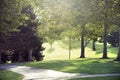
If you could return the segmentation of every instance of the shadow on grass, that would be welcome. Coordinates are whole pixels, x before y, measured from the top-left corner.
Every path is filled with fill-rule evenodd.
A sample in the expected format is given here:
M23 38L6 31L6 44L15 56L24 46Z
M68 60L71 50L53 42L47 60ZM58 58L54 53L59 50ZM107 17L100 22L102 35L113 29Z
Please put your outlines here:
M120 63L115 63L111 61L95 60L90 60L92 61L82 61L85 63L80 63L82 64L78 66L74 69L69 72L76 72L80 73L78 72L85 73L86 73L86 72L91 74L95 74L96 72L96 74L100 73L98 74L103 73L115 73L120 72ZM81 62L81 61L82 60L78 61Z
M103 60L101 59L80 59L76 60L71 60L67 61L69 60L61 61L46 61L48 62L44 61L46 62L31 63L26 64L24 65L31 66L42 68L55 70L60 71L66 72L77 73L86 73L93 74L108 73L120 73L120 62L113 61L112 59Z

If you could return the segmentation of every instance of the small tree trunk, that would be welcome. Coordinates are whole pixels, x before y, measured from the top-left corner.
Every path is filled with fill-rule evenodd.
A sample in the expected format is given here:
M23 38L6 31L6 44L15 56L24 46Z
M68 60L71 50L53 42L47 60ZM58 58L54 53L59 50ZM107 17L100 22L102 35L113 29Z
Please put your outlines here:
M20 51L19 52L18 57L19 57L18 61L21 62L23 61L23 58L21 54L23 53Z
M28 61L33 61L32 54L32 49L30 49L28 55Z
M119 32L119 42L118 53L116 60L119 61L120 61L120 29Z
M96 40L93 40L92 48L94 52L95 50L96 52L96 48L95 44Z
M84 30L85 25L85 24L80 27L82 27L81 40L81 53L80 58L85 58L85 51L84 40L84 36L85 30L84 32L85 28Z
M69 60L71 57L71 36L69 36Z

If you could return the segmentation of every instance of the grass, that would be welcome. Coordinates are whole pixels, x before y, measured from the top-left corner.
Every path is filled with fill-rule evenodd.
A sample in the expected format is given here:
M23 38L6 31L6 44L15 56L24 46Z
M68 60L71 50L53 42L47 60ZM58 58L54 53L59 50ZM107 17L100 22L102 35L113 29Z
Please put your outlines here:
M22 80L24 76L21 75L7 70L0 69L0 80Z
M43 46L44 48L45 46L45 51L43 51L43 53L45 56L44 60L46 61L49 60L68 60L69 58L69 52L67 47L69 46L65 44L60 42L61 41L55 41L53 45L52 44L53 48L51 49L49 44L48 43L44 43ZM102 47L103 44L102 43L98 43L97 41L96 45L97 51L92 51L92 45L91 47L92 43L90 42L85 49L85 54L87 58L102 58L103 45ZM115 58L117 56L117 52L118 50L115 46L115 48L110 46L108 43L108 57L113 58ZM79 57L80 55L80 47L76 47L72 49L71 52L71 59L75 59ZM77 41L75 41L73 46L75 45L79 46L77 45L81 42Z
M116 57L117 49L118 48L112 48L109 44L108 47L108 57L109 55L110 59L100 59L102 56L102 48L103 48L101 43L96 43L96 45L97 51L92 51L91 46L91 42L86 48L86 57L88 58L82 59L79 58L80 52L80 48L76 48L72 50L71 56L71 60L68 59L68 51L67 49L60 46L60 42L54 42L53 47L55 49L51 49L50 51L50 45L47 43L46 43L42 46L46 47L46 50L42 53L46 56L45 57L44 61L40 62L34 62L23 64L23 65L36 67L40 68L51 69L65 72L78 73L84 73L95 74L104 73L102 74L107 73L120 73L120 62L118 62L114 61L115 57ZM77 42L76 44L78 44Z
M36 62L32 62L23 64L23 65L28 66L36 67L41 68L50 69L60 71L74 73L86 73L93 74L97 74L104 73L102 74L109 73L120 73L120 62L113 61L113 59L101 60L103 59L95 59L85 58L87 59L82 59L70 60L66 60L50 61Z
M80 50L79 46L77 49L76 44L78 47L79 42L75 42L73 46L75 47L71 52L71 60L68 60L68 52L67 45L64 45L59 42L60 41L55 41L53 45L52 46L53 48L51 49L49 44L48 43L44 43L43 46L46 48L44 52L42 53L46 56L45 57L44 61L38 62L31 62L22 64L22 65L36 67L40 68L49 69L60 71L74 73L82 73L97 74L104 73L102 74L109 73L120 73L120 62L114 61L113 61L115 58L117 54L117 48L114 48L109 45L108 46L108 56L112 59L98 59L102 57L102 49L103 47L101 43L96 43L96 45L97 51L92 51L91 43L89 43L85 50L86 56L88 58L82 59L79 58L80 54ZM20 80L24 77L20 75L6 70L0 70L0 80ZM118 77L104 77L100 78L92 78L76 79L72 79L75 80L103 80L101 79L108 80L118 80Z
M97 77L95 78L85 78L73 79L69 79L72 80L120 80L120 77Z

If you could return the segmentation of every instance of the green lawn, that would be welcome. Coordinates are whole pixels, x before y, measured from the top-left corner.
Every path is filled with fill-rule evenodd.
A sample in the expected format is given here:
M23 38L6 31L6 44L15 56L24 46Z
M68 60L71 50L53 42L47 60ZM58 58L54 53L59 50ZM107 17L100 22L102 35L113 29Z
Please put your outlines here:
M22 65L29 66L31 66L40 68L51 69L59 71L67 72L76 73L87 73L92 74L107 73L120 73L120 62L113 61L113 59L109 59L105 60L107 59L104 60L95 58L96 59L86 58L87 59L82 59L70 60L66 60L50 61L34 62L26 63Z
M95 78L85 78L73 79L69 79L72 80L120 80L120 77L97 77Z
M24 76L21 75L7 70L0 69L0 80L22 80Z
M69 58L68 44L67 46L66 44L61 42L62 41L55 41L52 46L52 49L51 49L49 44L47 43L45 43L44 42L43 47L45 47L45 51L44 49L43 53L45 56L44 61L53 60L68 60ZM97 50L96 51L92 51L92 43L90 42L85 49L85 54L87 58L101 58L102 57L103 45L102 47L103 43L98 43L97 41L96 46ZM73 43L74 48L71 50L71 59L75 59L79 57L80 55L80 47L77 45L81 45L79 43L81 42L77 41ZM115 58L117 55L117 51L118 51L117 47L111 47L108 43L108 57L113 58ZM75 46L76 44L77 46L78 47Z
M44 61L40 62L33 62L24 64L24 65L29 66L37 67L40 68L51 69L65 72L80 73L88 73L92 74L105 73L120 73L120 62L118 62L114 61L115 58L117 54L117 48L114 48L109 45L108 46L108 57L109 55L110 59L100 59L102 56L102 47L103 49L102 43L96 43L96 45L97 51L92 51L92 46L90 45L92 45L90 42L86 48L86 57L88 58L82 59L79 58L80 52L80 48L78 48L76 47L72 49L71 58L71 60L68 59L68 52L67 45L62 43L59 41L55 41L53 45L53 47L54 48L50 49L50 45L48 43L44 43L43 46L46 48L44 52L42 53L46 56L45 57ZM75 42L74 45L75 46L75 43L78 47L79 42Z
M43 53L45 56L44 61L36 62L32 62L21 64L27 66L31 66L40 68L49 69L60 71L66 72L77 73L82 73L97 74L104 73L102 74L109 73L120 73L120 62L114 61L113 61L115 58L117 54L117 48L114 48L109 45L108 46L108 56L111 58L109 59L98 59L102 57L102 49L103 47L101 43L96 43L96 45L97 51L92 51L91 46L91 42L86 48L86 57L88 58L82 59L79 58L80 54L80 48L75 46L75 44L78 46L79 42L77 42L74 44L75 48L72 49L71 56L71 60L68 59L68 52L67 45L63 44L60 43L62 42L55 42L52 49L50 49L50 45L48 43L44 43L43 46L46 48L44 52ZM0 80L22 80L23 76L20 75L6 70L0 70ZM119 80L118 77L103 77L101 78L92 78L76 79L72 79L75 80Z

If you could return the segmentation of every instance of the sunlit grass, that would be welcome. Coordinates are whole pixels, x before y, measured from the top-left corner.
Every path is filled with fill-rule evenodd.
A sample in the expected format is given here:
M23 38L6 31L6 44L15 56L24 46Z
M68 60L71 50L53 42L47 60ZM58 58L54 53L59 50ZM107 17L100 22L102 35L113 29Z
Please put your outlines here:
M69 46L67 45L61 45L61 42L59 41L55 41L53 45L52 44L52 49L51 49L49 44L48 43L44 43L43 46L45 47L45 51L43 53L45 56L44 60L64 60L62 59L67 60L69 59L69 52L67 47ZM94 51L92 49L92 44L91 41L85 49L85 54L87 58L102 58L103 45L102 47L103 44L102 43L98 43L97 41L96 45L96 49L98 50ZM117 47L113 48L115 47L111 47L108 43L108 57L113 58L115 58L117 55ZM71 59L74 59L79 58L80 54L80 49L81 51L80 47L76 48L73 48L71 51ZM76 45L74 44L78 45L79 43L80 42L76 42L76 43L73 44Z
M91 43L86 47L86 58L84 59L79 58L80 54L80 48L76 48L72 49L71 54L71 60L68 60L68 53L69 53L67 48L61 46L59 42L55 42L53 45L53 47L50 51L50 45L48 43L44 43L44 45L42 46L46 47L46 48L45 52L44 50L45 60L41 62L32 62L23 64L23 65L28 66L36 67L46 69L50 69L60 71L74 73L80 73L97 74L114 73L120 73L120 62L114 61L115 58L117 54L117 48L112 48L109 44L108 47L108 57L109 55L110 59L99 59L102 58L102 49L103 47L101 43L97 43L96 45L97 51L92 51L91 46L92 48ZM91 79L96 80L100 80L101 78L99 79L95 78L92 78L88 79L88 80L93 80ZM105 78L105 80L107 80L110 78ZM87 80L87 79L79 79L82 80Z
M24 76L21 75L7 70L0 69L0 80L22 80Z

